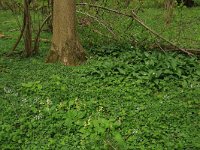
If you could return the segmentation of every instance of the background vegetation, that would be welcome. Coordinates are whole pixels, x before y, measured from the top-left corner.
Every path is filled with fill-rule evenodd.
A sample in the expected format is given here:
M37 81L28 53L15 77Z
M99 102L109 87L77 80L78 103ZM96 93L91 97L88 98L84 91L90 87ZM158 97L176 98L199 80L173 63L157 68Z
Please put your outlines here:
M158 40L136 22L126 18L87 7L78 7L78 30L82 43L88 54L88 62L78 67L67 67L60 64L44 64L50 46L51 30L48 23L44 26L41 38L39 55L29 58L25 58L18 54L8 55L19 34L19 25L22 19L20 7L17 6L14 13L5 5L0 12L0 57L0 149L118 149L122 150L127 149L200 149L200 118L200 68L198 56L189 56L176 52L168 52L164 50L166 42ZM128 12L133 9L138 10L138 14L146 24L168 39L182 47L194 49L199 49L200 34L200 11L199 7L189 8L182 6L174 8L171 24L165 24L165 11L162 5L153 2L145 1L145 6L133 3L126 8L123 4L119 5L110 1L102 1L95 4L118 9L122 12ZM38 25L48 14L49 8L45 9L48 4L41 1L32 11L33 26L36 31ZM80 12L86 13L95 16L113 30L114 35L94 19ZM23 50L23 42L21 42L17 50Z

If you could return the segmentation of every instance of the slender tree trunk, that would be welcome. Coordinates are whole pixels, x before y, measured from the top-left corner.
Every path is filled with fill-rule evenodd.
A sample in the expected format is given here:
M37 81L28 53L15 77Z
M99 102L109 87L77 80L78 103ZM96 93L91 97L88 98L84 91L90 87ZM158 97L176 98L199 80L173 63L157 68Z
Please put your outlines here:
M165 17L165 24L167 25L171 23L173 17L173 13L175 4L175 1L173 0L165 0L164 4L165 2L165 10L166 8Z
M29 57L33 54L32 43L32 35L31 20L30 10L29 6L30 8L30 2L32 1L28 0L24 0L24 20L25 24L24 35L24 39L25 49L24 53L25 51L25 56L28 57Z
M50 52L50 54L47 59L47 62L53 63L54 62L59 61L65 65L71 66L75 66L80 64L86 60L86 58L84 50L82 46L79 41L79 39L76 33L76 20L75 16L76 10L75 0L54 0L53 13L53 31L52 44Z

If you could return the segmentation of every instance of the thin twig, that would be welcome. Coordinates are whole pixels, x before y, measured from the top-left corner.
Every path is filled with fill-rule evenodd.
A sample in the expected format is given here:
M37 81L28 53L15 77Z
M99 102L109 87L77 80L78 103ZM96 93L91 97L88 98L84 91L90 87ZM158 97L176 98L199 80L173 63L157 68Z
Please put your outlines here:
M23 36L25 30L26 24L26 17L24 13L23 24L23 25L21 29L20 35L17 40L13 47L11 52L15 51L17 47Z
M78 11L77 12L81 14L86 15L91 18L95 20L96 21L101 25L112 34L114 38L116 38L116 34L106 25L105 26L105 22L104 24L102 20L101 22L98 18L87 13L82 12Z
M105 10L111 12L112 12L116 14L121 15L132 18L132 15L127 14L120 12L116 10L101 6L97 5L95 5L87 3L77 3L76 5L93 7Z
M36 36L34 44L34 49L33 50L34 52L38 52L39 44L39 40L40 34L46 22L51 18L52 14L49 14L44 20L39 28L39 29Z

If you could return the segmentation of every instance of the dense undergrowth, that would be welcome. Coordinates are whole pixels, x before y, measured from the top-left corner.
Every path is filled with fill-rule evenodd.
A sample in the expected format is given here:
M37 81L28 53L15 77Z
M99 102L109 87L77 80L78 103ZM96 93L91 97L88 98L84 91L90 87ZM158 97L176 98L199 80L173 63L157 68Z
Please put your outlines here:
M31 58L22 58L18 56L7 57L4 53L9 51L15 39L9 38L0 39L0 99L1 103L0 108L0 149L111 149L189 149L196 150L200 148L199 137L200 129L199 125L200 105L200 70L199 59L195 57L190 57L173 52L167 53L156 51L148 51L145 47L141 48L137 48L130 45L125 42L102 45L93 39L92 48L86 42L85 46L90 56L87 63L79 67L67 67L60 64L47 64L43 62L50 44L42 42L40 54ZM1 21L6 23L1 25L2 33L16 37L17 33L12 30L14 22L11 17L7 23L6 18L2 17ZM82 41L89 41L90 37L88 36ZM86 31L80 32L86 35ZM47 38L50 34L44 34ZM7 12L1 12L8 15Z

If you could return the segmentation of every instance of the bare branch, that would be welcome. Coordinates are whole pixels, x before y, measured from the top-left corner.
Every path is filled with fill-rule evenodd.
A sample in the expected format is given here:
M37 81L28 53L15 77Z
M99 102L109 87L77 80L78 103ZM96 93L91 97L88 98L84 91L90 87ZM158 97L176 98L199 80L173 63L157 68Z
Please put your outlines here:
M154 30L147 26L139 17L133 10L131 15L126 13L120 12L116 10L101 6L89 4L87 3L78 3L77 5L83 6L87 6L101 9L114 13L120 15L131 18L135 20L137 22L152 34L156 37L160 39L161 39L180 51L181 51L189 55L193 55L193 53L187 51L186 49L178 47L178 46L169 40L162 36Z
M78 11L77 12L79 13L87 16L93 19L99 23L101 25L112 34L114 38L116 38L116 34L112 31L113 30L109 28L111 27L109 27L104 23L103 22L103 21L98 19L98 18L87 13L82 12Z

